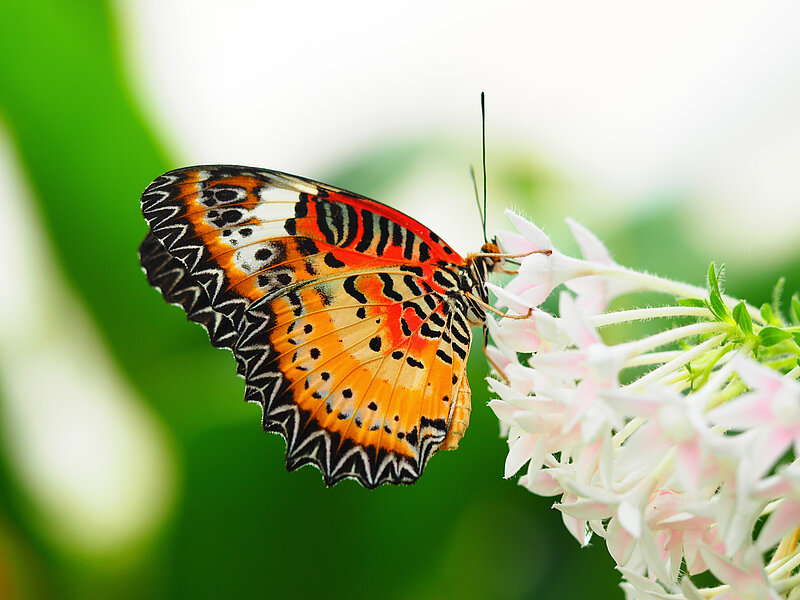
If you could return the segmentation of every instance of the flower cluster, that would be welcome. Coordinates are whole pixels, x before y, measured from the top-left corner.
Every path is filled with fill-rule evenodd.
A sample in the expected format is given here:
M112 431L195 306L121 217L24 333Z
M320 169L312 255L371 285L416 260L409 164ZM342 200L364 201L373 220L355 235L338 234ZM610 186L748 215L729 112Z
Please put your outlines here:
M758 310L721 293L718 270L711 264L708 290L678 283L618 266L598 238L579 224L567 221L584 257L580 259L561 254L538 227L513 212L506 213L519 232L498 232L499 244L508 253L522 256L514 277L504 287L488 284L506 316L487 320L493 343L486 350L495 375L488 382L495 398L489 402L510 445L504 469L507 479L522 471L519 483L535 494L557 497L556 505L569 532L584 546L594 535L603 538L622 575L626 596L633 599L700 598L800 598L800 463L795 462L800 450L800 300L792 298L788 323L773 304ZM647 307L608 311L609 304L624 293L655 290L664 301ZM558 316L539 307L558 288ZM612 345L604 340L610 328L623 329L624 341ZM637 325L659 323L661 331L636 334ZM708 571L702 581L717 580L712 587L700 587L695 576Z

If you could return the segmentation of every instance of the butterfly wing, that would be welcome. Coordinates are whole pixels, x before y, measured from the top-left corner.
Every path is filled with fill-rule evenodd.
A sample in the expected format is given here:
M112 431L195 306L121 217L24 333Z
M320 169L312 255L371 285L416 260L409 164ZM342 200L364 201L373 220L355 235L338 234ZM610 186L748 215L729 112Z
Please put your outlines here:
M262 405L264 429L281 433L287 440L287 465L290 470L311 462L319 467L329 485L350 476L370 488L385 482L410 483L418 478L431 454L441 447L455 447L469 417L469 391L464 369L471 336L465 317L449 300L448 294L459 287L455 269L464 260L432 232L409 217L380 203L319 183L273 171L227 166L202 166L172 171L155 180L144 193L141 207L151 229L139 252L149 279L168 301L182 305L190 319L205 325L215 345L231 347L247 384L246 399Z

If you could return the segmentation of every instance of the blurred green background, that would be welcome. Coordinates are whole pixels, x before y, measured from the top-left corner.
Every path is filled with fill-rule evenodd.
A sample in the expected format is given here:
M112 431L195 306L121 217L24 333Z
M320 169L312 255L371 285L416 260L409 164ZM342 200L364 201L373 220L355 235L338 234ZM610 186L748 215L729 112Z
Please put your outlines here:
M0 598L217 598L221 597L550 598L621 597L617 575L602 543L581 550L564 528L551 500L535 497L501 476L507 448L487 403L485 358L476 350L469 360L474 403L471 426L458 452L438 454L417 485L368 491L349 481L326 490L316 469L285 472L282 439L261 432L259 408L241 403L243 389L230 354L212 349L204 333L150 289L137 263L136 249L145 232L137 198L156 175L198 157L165 121L158 99L149 98L135 59L153 41L125 23L138 5L84 0L3 0L0 18L0 132L2 136L0 204L9 224L1 230L0 417ZM747 217L733 220L684 179L640 188L626 207L605 210L613 193L572 175L556 161L535 158L548 153L503 124L490 145L490 226L499 224L503 205L514 205L549 226L559 244L570 248L561 220L570 214L600 233L620 263L701 284L709 260L729 263L728 291L760 304L780 273L788 276L787 290L800 289L796 242L770 254L759 254L759 239L746 229ZM408 193L408 179L422 204L431 181L458 173L462 204L435 203L445 216L437 222L421 218L436 231L462 229L476 248L480 241L465 164L479 159L476 82L465 98L475 135L465 136L449 125L375 133L363 147L334 153L303 174L386 201ZM264 139L271 149L249 161L265 167L292 170L284 164L266 164L290 139L276 138L256 127L245 135ZM197 39L175 38L174 45L225 45L207 31ZM519 64L483 66L508 76L508 89L515 87ZM765 201L758 218L781 220L780 208ZM278 84L272 92L291 104L295 90ZM203 74L211 80L225 79L218 63ZM214 156L206 162L243 162L240 157ZM277 69L292 69L291 56L283 55ZM237 111L235 97L220 122ZM201 4L181 3L184 10L200 10ZM706 215L721 214L718 228Z

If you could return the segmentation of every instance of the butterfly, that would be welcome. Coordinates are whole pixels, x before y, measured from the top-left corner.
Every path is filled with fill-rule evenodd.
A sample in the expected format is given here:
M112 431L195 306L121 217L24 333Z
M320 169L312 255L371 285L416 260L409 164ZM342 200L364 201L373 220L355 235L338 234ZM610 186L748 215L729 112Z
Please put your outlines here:
M486 242L479 252L463 258L431 230L405 214L377 201L322 183L276 171L241 166L217 165L175 169L155 179L142 194L141 209L150 229L138 252L149 283L160 291L166 301L183 307L189 319L204 326L214 347L231 349L237 361L237 373L246 380L245 399L263 407L262 428L285 437L287 468L292 471L308 463L318 466L328 486L350 477L370 489L384 483L414 483L435 451L456 448L469 423L471 394L465 370L472 337L471 326L485 326L488 298L485 284L488 274L503 267L496 241Z

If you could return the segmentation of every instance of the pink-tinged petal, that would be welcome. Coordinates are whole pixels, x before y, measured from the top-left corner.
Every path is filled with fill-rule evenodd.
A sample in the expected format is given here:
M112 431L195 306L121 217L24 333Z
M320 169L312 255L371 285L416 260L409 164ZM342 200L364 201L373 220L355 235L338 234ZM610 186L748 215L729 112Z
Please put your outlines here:
M488 406L495 414L499 421L506 425L511 426L515 425L513 415L517 410L513 407L500 400L493 400L489 401Z
M505 230L497 230L496 234L500 247L504 253L513 254L523 254L533 252L540 249L522 235L518 233Z
M589 230L584 226L568 217L565 221L570 228L575 239L578 244L585 259L607 265L614 264L609 252L603 243Z
M657 415L660 407L666 402L670 401L670 397L666 393L652 392L641 392L631 391L627 389L615 389L606 391L600 391L599 394L602 399L619 413L627 417L642 417L651 418Z
M612 557L619 566L623 566L628 563L636 546L636 539L620 524L618 519L611 519L608 524L606 536L606 542L608 550Z
M547 374L563 380L577 380L587 376L589 372L586 365L587 361L585 352L581 350L564 350L566 351L535 355L530 359L530 363L533 368L538 369Z
M563 489L556 479L553 478L549 469L539 470L532 474L529 467L529 473L520 478L520 484L535 494L546 497L553 496L563 493ZM533 462L528 466L532 466Z
M689 577L683 577L680 583L681 585L681 591L686 600L708 600L705 596L701 594L691 581Z
M509 379L511 387L514 391L527 395L537 388L542 382L542 377L534 370L525 366L517 364L512 364L507 367L505 372Z
M528 398L527 395L521 393L515 390L506 384L498 380L488 376L486 380L491 392L498 396L507 403L518 408L526 408L525 400Z
M562 521L569 532L579 543L583 547L587 546L591 539L591 534L587 529L587 525L585 520L576 519L562 512Z
M545 428L545 423L541 415L537 411L517 410L513 415L513 419L518 426L525 431L535 433L542 432Z
M505 306L519 314L523 315L527 313L529 308L531 308L535 305L529 303L528 300L510 292L503 288L489 282L488 281L485 285L496 297L500 306Z
M575 518L587 520L590 519L604 519L609 518L614 515L616 507L607 503L588 499L581 499L568 503L556 503L553 507Z
M505 462L504 478L508 479L517 473L522 466L531 459L538 436L531 433L525 433L513 442L511 446Z
M579 313L571 295L566 292L562 292L559 297L559 310L562 320L562 326L574 343L581 348L587 348L595 344L602 343L600 336L583 315Z
M544 277L537 277L531 280L520 276L516 277L503 288L508 292L520 298L527 304L531 306L538 306L547 299L552 290L552 278L548 275ZM532 256L542 256L537 254Z
M622 501L617 508L617 518L619 519L620 525L626 529L633 537L638 539L641 535L642 529L642 516L639 510L627 501Z
M601 314L612 300L619 296L643 289L641 285L628 281L597 275L590 275L575 278L564 282L566 287L576 293L576 306L586 315L594 315Z
M682 551L682 545L677 541L683 536L679 535L674 535L670 538L676 538L669 547L669 573L671 581L676 581L679 574L682 561L683 552Z
M769 399L761 392L754 392L745 394L729 401L725 404L712 410L707 414L710 422L728 429L739 430L750 429L759 425L771 422L772 418L772 413Z
M745 583L749 576L747 571L733 562L728 558L702 543L699 543L698 548L705 562L711 571L721 582L733 585L737 585Z
M759 534L757 545L763 552L770 548L787 533L797 528L800 523L800 499L788 498L784 498L781 503L770 516Z
M495 365L501 369L504 369L510 365L511 361L507 355L495 346L487 345L485 352L490 361ZM516 356L514 352L515 360Z
M739 465L739 484L741 489L748 488L770 470L791 445L793 437L791 432L781 428L764 428L755 438L752 450L747 456L743 457Z
M662 580L663 581L670 581L670 577L665 564L662 559L653 534L647 527L642 532L638 545L650 575Z
M500 325L496 333L492 333L492 340L500 339L504 345L516 352L538 352L547 342L539 333L536 322L533 318L521 320L504 320Z
M502 335L501 334L499 325L491 315L487 315L486 322L486 326L489 332L492 341L500 352L505 355L506 359L514 363L518 362L516 351L507 345Z
M522 236L536 246L536 249L552 249L552 244L550 239L542 230L526 219L510 210L506 208L505 214Z
M771 395L785 386L800 390L800 384L790 379L786 379L782 374L751 359L738 356L733 364L734 368L748 387L754 390L763 390Z
M676 449L676 474L686 488L692 498L696 497L698 492L701 463L701 447L698 439L685 443L677 444Z
M635 591L629 595L626 589L626 599L631 600L666 600L673 597L664 593L663 587L656 582L640 574L633 570L623 567L617 567L624 578L628 582L628 588ZM624 590L627 584L623 583L620 585Z

